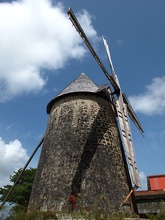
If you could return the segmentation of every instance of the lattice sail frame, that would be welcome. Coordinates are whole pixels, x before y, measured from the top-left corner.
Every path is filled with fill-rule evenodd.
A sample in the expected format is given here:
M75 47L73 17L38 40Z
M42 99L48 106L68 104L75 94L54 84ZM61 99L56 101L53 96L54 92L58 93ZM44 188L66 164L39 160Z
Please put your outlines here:
M129 166L131 178L135 188L137 188L141 187L140 179L136 163L134 150L132 138L129 121L127 107L125 103L121 104L121 99L122 99L121 95L117 101L116 99L116 110L120 127L120 130L123 142L124 143L125 153ZM122 108L123 106L123 110Z

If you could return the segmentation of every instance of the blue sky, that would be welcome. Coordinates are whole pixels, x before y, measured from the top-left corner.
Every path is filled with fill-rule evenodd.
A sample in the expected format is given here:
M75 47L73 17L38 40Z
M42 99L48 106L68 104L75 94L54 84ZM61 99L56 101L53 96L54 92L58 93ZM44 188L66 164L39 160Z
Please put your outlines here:
M122 89L130 100L145 132L144 138L132 123L131 124L133 138L138 169L140 173L143 189L146 189L146 176L156 174L165 174L165 159L164 161L165 150L164 146L165 140L165 46L165 15L164 11L165 5L165 1L144 0L133 1L113 0L81 1L67 0L63 1L33 0L23 0L21 1L0 1L0 138L0 153L1 157L0 164L0 185L2 186L8 182L9 175L16 170L24 165L45 132L49 117L46 113L46 105L53 98L81 73L83 72L96 83L100 85L108 83L101 70L84 44L68 18L67 13L68 8L70 5L78 17L89 39L106 68L110 72L107 58L101 37L105 37L110 47L113 64ZM31 167L36 167L38 162L39 151L30 164Z

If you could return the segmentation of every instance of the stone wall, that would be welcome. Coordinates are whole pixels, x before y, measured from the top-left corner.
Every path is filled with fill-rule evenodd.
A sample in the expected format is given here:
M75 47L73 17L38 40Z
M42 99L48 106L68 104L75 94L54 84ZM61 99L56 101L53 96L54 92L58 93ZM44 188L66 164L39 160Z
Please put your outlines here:
M147 214L157 214L161 212L164 212L165 210L165 203L164 201L160 201L154 200L154 197L153 199L146 201L147 200L143 201L137 203L138 210L141 215L144 214L142 215Z
M165 210L165 194L164 190L146 190L144 191L139 191L135 192L135 198L137 205L138 211L141 217L148 215L161 213L163 212L164 214Z
M77 207L87 207L91 209L98 207L103 208L109 212L119 211L121 203L129 193L129 186L122 154L121 145L118 132L115 113L111 103L106 99L95 94L89 93L81 93L77 94L70 94L60 97L54 104L51 110L45 138L42 149L36 176L30 200L30 207L42 210L59 210L64 207L70 209L69 199L70 195L74 195L77 200Z

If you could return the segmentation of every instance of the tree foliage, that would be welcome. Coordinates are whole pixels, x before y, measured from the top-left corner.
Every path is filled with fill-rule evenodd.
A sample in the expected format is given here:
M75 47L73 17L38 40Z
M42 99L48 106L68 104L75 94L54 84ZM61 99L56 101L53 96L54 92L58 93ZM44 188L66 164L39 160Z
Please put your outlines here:
M36 168L31 168L25 170L20 178L17 183L9 197L8 196L7 202L9 202L11 204L18 204L23 206L26 207L28 206L29 201L33 183L36 171ZM8 193L16 180L20 173L21 173L22 169L17 170L19 171L15 171L14 170L13 175L10 176L10 182L13 183L12 185L5 185L5 186L0 188L0 192L1 196L0 197L0 201L3 202Z

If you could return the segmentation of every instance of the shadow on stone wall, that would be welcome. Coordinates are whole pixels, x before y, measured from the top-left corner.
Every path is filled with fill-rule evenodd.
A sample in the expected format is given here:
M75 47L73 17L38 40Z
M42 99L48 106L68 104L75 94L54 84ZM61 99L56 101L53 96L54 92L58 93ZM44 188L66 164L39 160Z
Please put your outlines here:
M96 152L99 145L98 141L103 139L103 136L107 129L109 125L109 120L104 120L104 123L103 120L102 122L103 118L104 107L101 106L95 119L90 132L87 138L87 140L84 146L80 161L77 167L77 169L73 178L71 188L71 194L75 196L76 196L80 193L81 189L82 182L84 178L85 174L85 173L90 167L91 162Z

